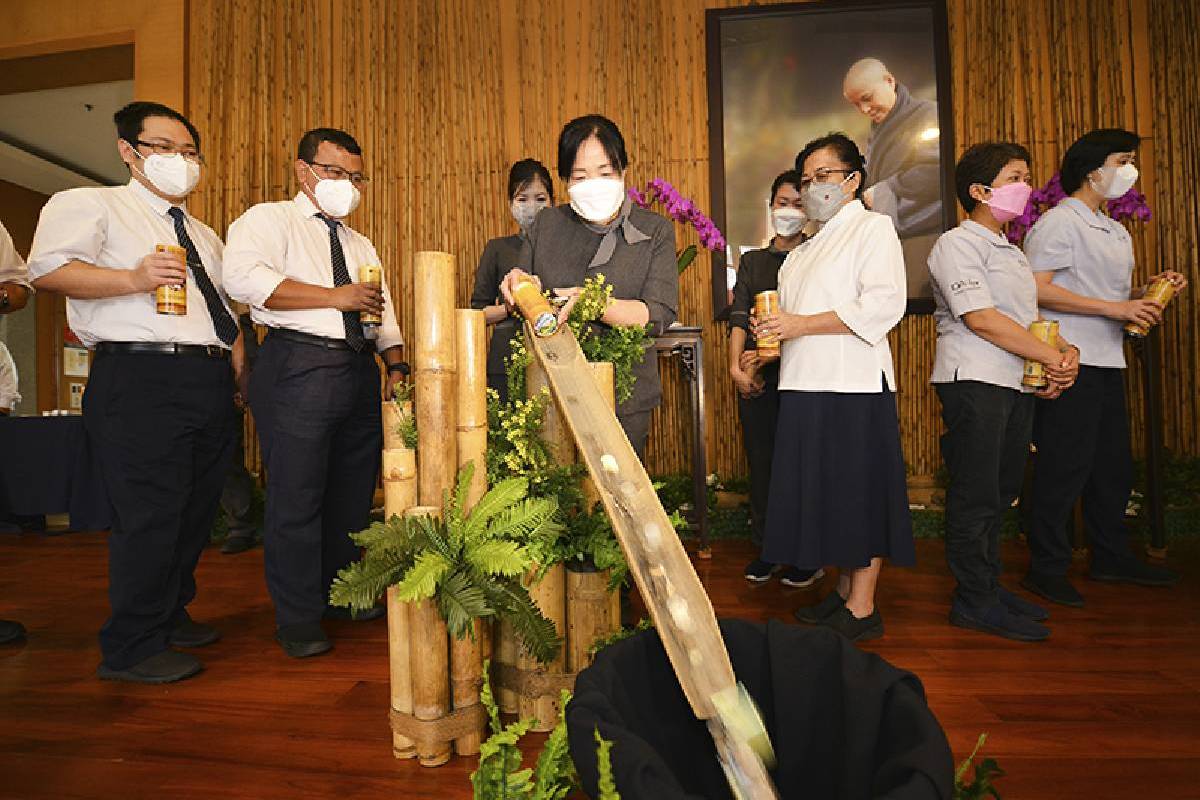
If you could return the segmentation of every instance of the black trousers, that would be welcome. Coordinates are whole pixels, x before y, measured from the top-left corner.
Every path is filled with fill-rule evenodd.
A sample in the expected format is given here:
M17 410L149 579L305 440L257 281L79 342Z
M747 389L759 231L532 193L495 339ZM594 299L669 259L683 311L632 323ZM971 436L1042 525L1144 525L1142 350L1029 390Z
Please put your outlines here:
M622 414L618 408L618 420L621 426L640 461L644 463L652 412L651 410Z
M778 374L777 369L764 384L762 394L752 398L738 397L739 416L741 421L743 442L749 468L750 486L751 530L753 541L757 544L762 544L766 521L768 495L771 481L771 471L779 409Z
M113 510L113 524L109 539L109 597L112 613L99 633L103 662L113 669L125 669L166 649L170 630L189 619L186 607L197 594L193 571L209 538L234 441L233 383L229 361L200 356L118 353L98 353L83 400L84 426L102 470Z
M235 442L220 499L220 506L227 523L229 537L253 537L255 533L255 522L253 518L254 483L253 478L245 467L244 456L244 411L239 409L236 413L235 430Z
M257 421L267 481L264 539L265 572L279 627L319 623L327 606L330 585L337 572L356 558L359 550L347 535L367 527L381 456L381 387L374 354L326 349L269 335L261 348L250 382L251 407Z
M1081 366L1076 383L1056 401L1037 401L1033 439L1038 451L1035 460L1029 538L1032 571L1051 576L1064 576L1071 561L1070 522L1075 501L1082 496L1083 515L1094 564L1113 565L1133 558L1123 517L1132 488L1133 470L1122 369Z
M999 577L1002 570L999 549L1002 518L1020 492L1031 436L1033 414L1032 397L1016 390L974 381L934 384L942 406L942 416L946 429L941 439L942 454L949 473L945 510L945 542L948 565L957 582L955 596L971 608L984 609L998 602Z

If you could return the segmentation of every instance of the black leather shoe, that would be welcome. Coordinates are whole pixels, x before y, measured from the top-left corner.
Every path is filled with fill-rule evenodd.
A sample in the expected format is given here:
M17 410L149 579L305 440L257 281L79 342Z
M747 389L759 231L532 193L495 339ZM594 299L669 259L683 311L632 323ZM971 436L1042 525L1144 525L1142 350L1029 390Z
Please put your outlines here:
M884 634L884 628L882 618L878 610L863 618L856 618L847 606L843 605L820 622L822 626L831 628L853 642L866 641L879 638Z
M168 643L173 647L192 648L202 647L214 643L220 639L220 633L214 628L189 619L173 629L169 636Z
M221 554L236 554L241 553L253 548L256 544L256 540L253 534L247 535L231 535L227 537L220 549Z
M172 650L165 650L127 669L119 670L108 667L102 663L96 672L100 679L149 684L163 684L179 681L194 676L203 670L203 664L192 655Z
M1125 583L1151 587L1173 587L1180 579L1180 575L1165 568L1130 559L1129 561L1118 564L1106 565L1093 563L1088 575L1091 580L1110 583Z
M845 606L845 601L835 589L817 605L801 607L794 612L794 617L800 622L813 625L818 624Z
M1030 572L1022 580L1020 585L1029 591L1052 602L1071 607L1082 608L1084 604L1084 598L1072 585L1065 576L1052 576L1034 572Z
M16 621L4 620L0 620L0 644L14 643L25 639L26 635L26 631L22 624Z
M322 654L331 650L333 646L318 623L309 623L289 626L278 628L276 632L276 638L286 654L293 658L306 658Z
M1010 612L1037 622L1042 622L1048 620L1050 615L1046 609L1039 605L1025 599L1001 586L998 591L1000 601Z
M382 606L376 605L364 611L353 611L348 608L337 606L331 606L327 607L324 613L324 618L329 620L354 621L367 621L377 619L386 615L386 609Z

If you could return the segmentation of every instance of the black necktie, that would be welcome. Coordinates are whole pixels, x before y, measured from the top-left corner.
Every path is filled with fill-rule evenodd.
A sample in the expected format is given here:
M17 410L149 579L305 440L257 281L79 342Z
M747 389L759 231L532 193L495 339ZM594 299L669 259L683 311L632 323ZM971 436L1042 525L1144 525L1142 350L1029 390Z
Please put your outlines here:
M351 283L342 247L338 235L338 228L340 224L337 220L322 215L321 219L329 226L331 261L335 286L339 287ZM346 342L354 351L361 351L365 345L365 338L358 311L342 311Z
M184 212L178 207L171 207L167 213L173 218L178 244L186 250L187 262L195 282L203 296L217 336L227 345L232 346L238 335L238 326L224 305L215 287L208 276L202 261L184 225Z

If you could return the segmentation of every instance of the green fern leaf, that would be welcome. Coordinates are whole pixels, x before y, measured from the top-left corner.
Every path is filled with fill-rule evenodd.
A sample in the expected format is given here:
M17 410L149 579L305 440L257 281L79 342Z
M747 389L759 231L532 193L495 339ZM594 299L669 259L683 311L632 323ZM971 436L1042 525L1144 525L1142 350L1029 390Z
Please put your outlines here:
M465 552L466 562L480 573L487 575L495 575L510 577L522 574L531 566L531 561L526 551L519 544L509 541L498 540L480 542Z
M578 788L578 778L570 753L565 717L565 709L572 695L569 691L564 690L560 692L559 721L548 737L538 758L534 770L533 788L530 800L562 800Z
M452 567L450 561L437 552L428 551L418 556L413 565L396 586L396 597L402 601L413 602L426 599L433 596L439 583Z
M498 538L521 542L527 542L538 538L556 536L563 526L557 521L558 504L553 498L527 498L505 509L496 515L488 526L487 538Z
M352 563L338 572L332 584L330 594L330 604L337 606L347 607L361 611L372 607L380 596L403 574L408 562L402 553L384 552L379 554L365 556L362 560Z
M531 599L527 590L514 579L506 578L492 581L480 587L487 594L489 603L506 619L511 622L515 631L531 654L540 662L544 664L553 660L559 652L562 643L555 624L543 615Z
M446 623L448 632L453 636L460 639L468 635L473 635L473 620L477 618L489 617L494 614L494 610L488 603L487 597L479 587L473 584L469 577L461 572L454 572L441 581L437 589L437 600L440 612Z
M528 491L528 481L524 478L511 478L494 485L475 506L466 520L464 538L471 539L477 537L488 528L488 524L496 515L525 498Z
M597 727L594 731L594 737L597 744L598 793L597 800L620 800L620 795L617 790L611 762L611 751L613 743L602 738Z
M452 491L446 499L444 505L444 514L447 528L453 532L461 532L464 517L463 510L464 499L468 493L470 484L474 471L474 462L469 462L458 471L455 485Z

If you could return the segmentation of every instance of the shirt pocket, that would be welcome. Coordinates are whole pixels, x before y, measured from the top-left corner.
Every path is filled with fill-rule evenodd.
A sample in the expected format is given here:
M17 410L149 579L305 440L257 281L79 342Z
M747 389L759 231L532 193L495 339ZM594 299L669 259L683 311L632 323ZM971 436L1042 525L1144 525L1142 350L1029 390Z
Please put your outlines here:
M999 311L1024 326L1036 319L1037 313L1037 295L1036 284L1031 271L1015 254L1006 253L989 259L986 265L986 273L994 307Z

